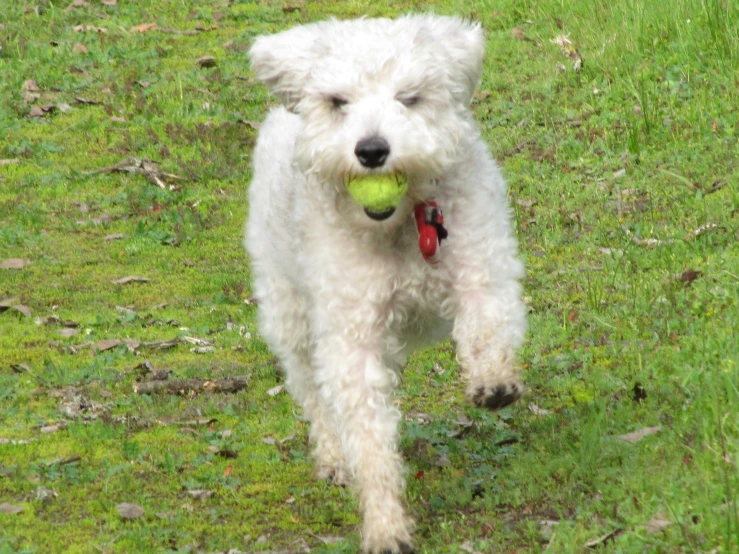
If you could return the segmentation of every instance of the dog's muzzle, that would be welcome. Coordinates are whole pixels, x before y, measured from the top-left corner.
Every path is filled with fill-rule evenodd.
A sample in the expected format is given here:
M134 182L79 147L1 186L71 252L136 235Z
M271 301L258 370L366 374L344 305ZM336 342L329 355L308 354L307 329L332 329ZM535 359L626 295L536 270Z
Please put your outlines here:
M365 214L370 218L376 221L382 221L387 219L393 215L395 211L395 208L390 208L381 212L374 212L364 207Z

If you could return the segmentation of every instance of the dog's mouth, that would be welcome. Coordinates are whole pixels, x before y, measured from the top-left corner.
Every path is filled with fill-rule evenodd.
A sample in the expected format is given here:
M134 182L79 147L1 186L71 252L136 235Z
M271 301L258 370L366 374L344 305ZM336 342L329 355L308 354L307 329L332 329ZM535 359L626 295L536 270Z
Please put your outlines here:
M367 216L373 220L378 221L382 221L387 219L393 215L396 209L395 207L378 212L372 211L367 208L364 208L364 211Z

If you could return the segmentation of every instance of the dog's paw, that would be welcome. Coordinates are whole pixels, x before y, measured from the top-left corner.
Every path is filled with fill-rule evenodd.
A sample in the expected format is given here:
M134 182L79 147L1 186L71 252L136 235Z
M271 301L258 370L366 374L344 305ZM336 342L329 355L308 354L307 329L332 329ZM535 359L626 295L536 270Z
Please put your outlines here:
M412 520L403 513L401 503L385 505L385 510L377 513L383 514L375 517L365 512L365 520L362 532L362 552L369 554L413 554L415 551L413 547L411 534L414 526Z
M519 383L515 383L500 384L489 386L480 386L474 389L471 399L476 406L482 408L486 408L490 410L497 410L506 407L519 399L523 394L523 388Z

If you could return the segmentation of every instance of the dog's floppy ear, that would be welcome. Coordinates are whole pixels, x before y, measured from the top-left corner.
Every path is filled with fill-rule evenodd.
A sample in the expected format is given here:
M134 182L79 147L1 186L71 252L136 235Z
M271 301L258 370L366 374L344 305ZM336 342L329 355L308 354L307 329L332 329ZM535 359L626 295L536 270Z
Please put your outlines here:
M320 24L313 24L294 28L277 34L261 36L256 39L249 53L252 68L259 80L265 83L285 106L292 112L303 95L303 89L313 66L325 50L320 40L322 35Z
M465 105L469 104L473 94L480 82L482 71L482 62L485 49L485 41L484 34L479 24L466 21L456 17L436 16L424 16L426 27L432 41L440 48L444 50L448 58L454 96Z

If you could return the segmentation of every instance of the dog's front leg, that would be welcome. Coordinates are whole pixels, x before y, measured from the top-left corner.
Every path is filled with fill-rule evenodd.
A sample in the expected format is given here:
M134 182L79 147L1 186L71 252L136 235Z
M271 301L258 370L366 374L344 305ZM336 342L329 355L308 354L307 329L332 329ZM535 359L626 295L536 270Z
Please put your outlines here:
M350 472L357 487L363 517L362 546L364 551L374 554L391 554L411 552L411 521L405 513L402 501L404 486L402 461L398 451L398 423L400 414L392 404L391 394L396 380L394 373L382 363L381 339L377 319L368 306L363 310L352 310L355 316L351 324L345 309L341 314L328 314L321 327L330 329L317 337L316 360L316 375L322 400L333 413ZM363 329L358 320L365 321L368 328Z
M494 410L502 408L516 401L523 393L520 377L520 371L516 363L516 351L522 342L526 327L525 318L525 306L520 297L520 286L516 279L504 279L489 287L469 288L459 294L457 311L453 332L459 362L467 379L467 395L477 406Z

